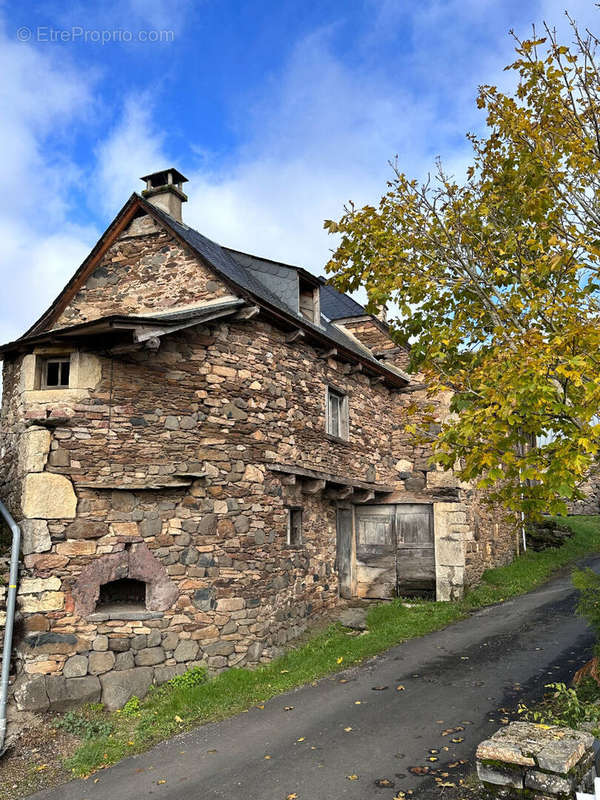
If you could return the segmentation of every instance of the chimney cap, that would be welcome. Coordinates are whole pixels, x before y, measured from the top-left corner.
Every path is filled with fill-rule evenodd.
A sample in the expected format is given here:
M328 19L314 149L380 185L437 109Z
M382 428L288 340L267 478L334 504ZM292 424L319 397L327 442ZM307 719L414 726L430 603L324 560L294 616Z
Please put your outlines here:
M170 168L154 172L140 178L140 180L148 182L154 187L165 185L169 184L169 173L171 173L171 181L176 184L188 182L188 179L180 172L174 168Z

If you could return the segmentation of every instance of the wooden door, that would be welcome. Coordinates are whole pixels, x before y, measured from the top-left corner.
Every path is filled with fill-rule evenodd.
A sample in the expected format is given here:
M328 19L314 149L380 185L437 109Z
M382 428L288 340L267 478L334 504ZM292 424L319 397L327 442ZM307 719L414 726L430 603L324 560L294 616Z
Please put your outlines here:
M433 516L431 504L401 504L396 506L395 526L396 532L396 558L397 592L400 596L435 593L435 562Z
M353 595L352 584L353 542L353 510L350 505L349 507L338 507L336 515L336 567L338 571L339 591L341 597L350 599Z
M396 588L395 505L362 505L355 508L357 595L361 597L378 598L387 598L395 596Z

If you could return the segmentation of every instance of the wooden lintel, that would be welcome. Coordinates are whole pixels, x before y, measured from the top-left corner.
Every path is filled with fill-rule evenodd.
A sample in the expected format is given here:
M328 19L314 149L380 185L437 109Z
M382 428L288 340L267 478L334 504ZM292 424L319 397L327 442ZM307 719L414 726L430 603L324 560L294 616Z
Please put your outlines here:
M327 350L321 352L318 356L321 359L325 359L332 358L336 356L337 356L338 351L336 347L334 347Z
M270 471L287 476L297 476L299 480L314 479L325 480L327 483L332 484L336 487L349 487L352 489L372 490L378 493L387 494L391 493L395 491L395 487L389 485L379 484L362 480L315 470L300 466L277 463L268 463L266 466Z
M352 496L354 490L352 486L342 486L344 487L334 488L332 487L327 490L325 494L328 499L335 500L343 500L347 499Z
M315 494L323 490L326 486L326 480L320 479L310 479L303 482L301 488L302 493L307 494Z
M119 356L120 355L138 351L140 351L145 346L140 343L127 343L125 344L117 345L110 348L106 351L109 355Z
M359 491L355 491L352 498L354 503L365 503L370 501L374 499L376 493L372 490L361 490Z
M235 315L235 319L242 320L249 320L253 318L260 313L260 307L256 305L253 305L242 309Z
M305 338L305 332L301 329L296 329L287 335L286 335L285 339L287 343L292 343L299 339Z

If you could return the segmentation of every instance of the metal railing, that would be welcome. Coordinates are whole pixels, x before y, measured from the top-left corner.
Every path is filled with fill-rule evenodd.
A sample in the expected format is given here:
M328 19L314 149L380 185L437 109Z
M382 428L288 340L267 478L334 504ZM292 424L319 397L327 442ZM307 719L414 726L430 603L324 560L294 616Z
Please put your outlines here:
M13 631L16 602L21 532L18 526L4 504L0 500L0 513L10 528L12 535L12 540L8 590L6 608L6 620L2 659L2 667L0 675L0 758L4 753L6 749L5 743L7 724L7 704Z

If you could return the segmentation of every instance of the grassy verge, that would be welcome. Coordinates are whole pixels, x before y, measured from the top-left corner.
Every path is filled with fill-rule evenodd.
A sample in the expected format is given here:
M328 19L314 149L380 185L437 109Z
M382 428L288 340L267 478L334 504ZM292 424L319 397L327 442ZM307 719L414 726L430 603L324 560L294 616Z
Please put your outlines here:
M84 776L99 768L112 764L128 755L145 750L156 742L205 722L218 720L255 706L261 707L267 699L362 661L406 640L440 629L466 616L469 612L526 592L543 583L558 569L585 555L600 551L600 517L574 517L567 520L575 534L563 547L524 555L508 566L486 572L480 585L468 593L463 601L452 603L419 601L404 605L401 599L372 608L368 616L369 632L362 634L350 633L339 625L333 625L278 660L256 670L232 669L207 682L183 678L153 691L142 701L129 703L124 712L108 714L96 707L81 713L96 733L107 730L84 741L66 764L76 776Z

